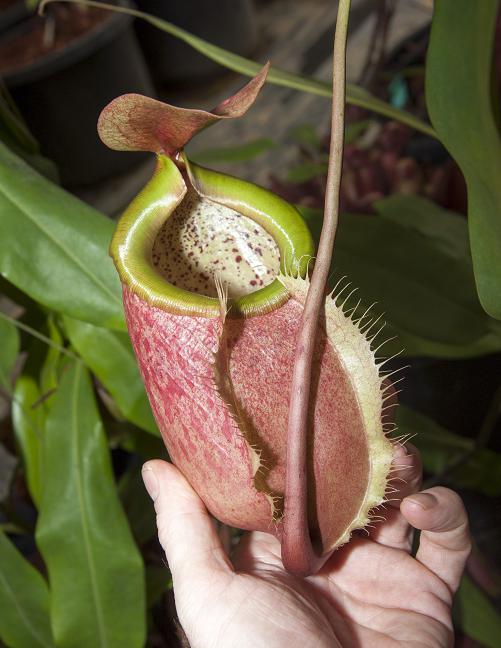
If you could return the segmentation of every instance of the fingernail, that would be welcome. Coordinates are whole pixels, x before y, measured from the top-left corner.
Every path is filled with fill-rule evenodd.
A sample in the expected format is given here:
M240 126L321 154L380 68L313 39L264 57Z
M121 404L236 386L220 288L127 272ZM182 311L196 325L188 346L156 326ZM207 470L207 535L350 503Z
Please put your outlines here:
M424 510L429 510L436 506L438 502L436 498L432 494L426 493L420 493L406 498L406 500L412 503L417 505Z
M158 495L158 480L153 470L147 465L144 465L142 471L142 478L146 489L149 495L154 502Z

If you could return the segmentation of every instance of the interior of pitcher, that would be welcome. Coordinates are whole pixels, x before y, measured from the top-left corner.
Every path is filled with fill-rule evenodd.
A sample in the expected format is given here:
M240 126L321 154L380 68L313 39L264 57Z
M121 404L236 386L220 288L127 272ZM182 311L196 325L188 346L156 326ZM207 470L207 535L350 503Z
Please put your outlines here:
M153 178L124 214L119 222L110 250L123 282L152 304L173 312L209 316L216 315L220 308L216 283L224 287L232 316L249 315L270 311L288 298L286 289L277 278L280 273L305 275L308 262L313 253L313 245L309 231L295 208L277 196L250 183L202 168L189 162L189 172L182 171L169 159L159 155L159 165Z
M151 253L152 264L160 275L171 284L191 292L211 297L217 297L216 279L226 287L228 297L234 299L255 292L272 283L280 272L280 250L272 236L257 222L228 207L198 195L193 188L189 188L183 200L163 224L154 241Z

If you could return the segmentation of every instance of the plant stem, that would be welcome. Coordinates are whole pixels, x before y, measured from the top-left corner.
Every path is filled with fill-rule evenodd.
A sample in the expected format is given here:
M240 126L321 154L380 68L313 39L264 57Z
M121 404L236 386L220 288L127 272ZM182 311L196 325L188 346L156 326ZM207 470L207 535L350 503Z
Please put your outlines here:
M343 157L346 78L346 50L348 23L351 0L340 0L337 17L333 53L333 92L330 149L323 223L316 261L301 320L297 339L291 391L288 426L285 497L285 511L283 521L282 558L284 565L288 571L299 576L305 576L315 572L328 557L322 558L313 549L308 524L308 479L307 468L309 407L313 356L319 317L324 301L339 213L339 196Z

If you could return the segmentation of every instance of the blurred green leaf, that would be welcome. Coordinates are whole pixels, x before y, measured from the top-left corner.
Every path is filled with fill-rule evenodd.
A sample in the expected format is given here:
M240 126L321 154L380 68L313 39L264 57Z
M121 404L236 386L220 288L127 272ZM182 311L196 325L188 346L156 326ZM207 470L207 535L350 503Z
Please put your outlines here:
M64 318L66 332L73 346L113 398L124 417L139 427L155 435L159 434L148 400L129 338L127 334L96 327L91 324L69 318Z
M318 150L320 148L321 142L316 130L311 124L301 124L291 128L288 132L288 136L300 145L307 146L314 150Z
M136 467L128 470L121 479L118 488L123 507L126 512L130 527L135 539L139 546L141 546L151 539L156 533L156 520L154 508L150 498L145 489L141 475L141 464Z
M371 120L367 119L362 120L345 125L345 144L349 144L355 141L361 136L371 123Z
M113 328L125 329L119 281L108 253L108 246L114 227L112 222L38 174L0 143L0 273L14 285L45 306L77 318Z
M129 452L138 455L145 461L158 458L168 460L168 456L166 448L162 439L160 436L153 435L137 428L132 428L120 441L120 447Z
M413 444L420 450L425 470L431 474L438 475L445 474L443 480L457 488L468 488L495 497L501 495L501 454L485 448L475 448L475 443L473 439L458 435L444 428L425 415L399 404L396 415L398 434L411 435ZM465 462L450 471L449 468L464 457Z
M28 129L22 117L10 96L6 88L0 79L0 140L5 144L15 153L24 159L27 163L49 179L57 183L59 179L57 168L53 162L41 155L38 143Z
M50 627L49 608L49 594L47 584L41 575L18 551L0 529L0 639L11 648L52 648L54 644Z
M54 320L53 316L49 316L46 323L48 336L53 345L47 347L44 361L41 368L39 381L41 393L44 397L56 390L59 384L62 355L61 349L64 349L64 340ZM46 397L43 403L47 403Z
M364 306L376 302L375 312L384 312L384 318L388 323L384 333L387 338L398 334L397 340L385 346L385 354L391 354L404 348L407 355L426 355L451 358L470 357L501 350L501 328L498 322L487 315L480 306L475 288L471 263L468 256L460 257L458 251L462 243L451 244L452 253L445 253L443 237L436 235L432 220L423 217L419 228L409 226L409 221L400 223L392 208L389 218L370 215L347 214L341 217L334 252L332 268L334 281L345 275L359 291L356 298L362 298ZM314 236L319 236L322 219L321 210L299 207ZM412 206L415 197L402 197L400 205L404 214L406 201ZM425 208L430 204L423 199L418 205ZM377 207L382 213L385 202L380 201Z
M328 165L329 164L321 162L305 162L290 169L286 177L287 182L299 183L306 182L316 177L327 175Z
M147 565L146 570L147 596L147 604L148 608L152 607L160 598L165 591L172 589L172 578L168 569L166 566Z
M198 164L203 165L230 162L245 162L255 158L268 150L278 147L270 138L259 138L241 145L229 147L225 147L202 150L190 153L190 159Z
M393 195L373 203L373 206L380 216L391 221L420 233L433 241L436 247L443 253L456 259L461 260L471 266L471 256L469 243L467 221L463 216L452 211L441 208L434 203L418 195L409 196L401 195Z
M43 437L45 420L45 412L42 402L42 395L35 379L28 375L23 375L16 381L12 406L12 419L15 438L20 449L25 471L27 486L33 501L38 508L40 504L42 483L41 478L41 446Z
M419 448L422 458L425 471L435 474L443 472L450 463L467 452L472 451L474 447L473 439L462 437L447 430L425 415L409 407L399 404L396 411L396 421L398 429L398 435L409 435L413 444Z
M0 387L10 393L11 387L10 376L18 355L20 347L20 340L18 331L14 323L8 321L2 313L0 313Z
M9 133L14 141L27 153L38 154L40 150L38 143L27 127L21 115L12 99L7 88L4 83L0 79L0 134Z
M499 641L501 634L501 617L487 597L473 582L468 576L464 576L455 598L454 615L456 622L465 634L489 648L499 648Z
M432 122L443 143L460 166L466 180L468 192L468 218L475 276L481 302L487 313L501 320L501 291L499 285L501 271L501 144L496 122L499 105L493 105L491 90L491 71L498 0L483 0L479 3L468 0L436 0L426 67L426 94L428 108Z
M47 420L43 451L44 483L36 539L46 564L51 586L51 611L52 625L57 645L63 648L86 648L90 646L121 646L125 648L143 646L145 638L145 595L144 570L140 554L134 542L119 500L113 476L107 443L97 409L88 373L79 361L69 366L62 380Z
M149 14L129 8L90 0L61 0L67 2L107 8L116 12L131 15L146 21L161 30L182 41L211 60L233 71L249 76L254 76L262 69L262 64L235 54L191 34L178 26ZM346 89L346 98L347 102L380 114L388 118L397 120L433 137L437 137L434 131L430 126L413 115L395 107L375 97L364 88L348 83ZM331 84L311 78L281 70L277 68L271 67L267 79L270 83L330 98L332 94ZM56 0L46 0L43 5L47 5Z

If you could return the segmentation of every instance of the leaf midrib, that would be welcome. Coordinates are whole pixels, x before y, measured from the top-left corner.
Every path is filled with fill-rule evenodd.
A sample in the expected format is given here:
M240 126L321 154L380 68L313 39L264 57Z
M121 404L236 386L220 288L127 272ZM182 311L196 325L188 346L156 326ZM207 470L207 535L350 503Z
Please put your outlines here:
M71 428L72 429L74 456L77 466L75 483L78 495L80 518L83 535L85 551L89 568L89 573L100 640L100 645L104 646L108 645L106 638L104 619L103 619L99 589L97 583L97 573L92 552L92 546L86 515L86 506L81 479L81 473L80 469L81 463L80 447L78 442L80 429L78 415L77 417L78 407L79 391L82 369L81 363L77 363L75 369L74 387L72 397Z
M2 192L6 199L26 218L37 228L72 262L97 286L102 290L116 302L121 303L117 295L108 288L97 276L90 272L86 266L75 256L71 252L63 243L53 236L51 232L43 227L40 222L30 216L29 212L25 210L24 205L16 200L11 194L6 191L4 185Z
M33 627L28 616L24 612L23 608L19 604L14 591L9 585L7 580L0 570L0 579L7 593L10 597L13 602L15 607L29 632L41 645L47 648L53 648L53 644L47 644L42 636L41 636L36 632L36 628Z

